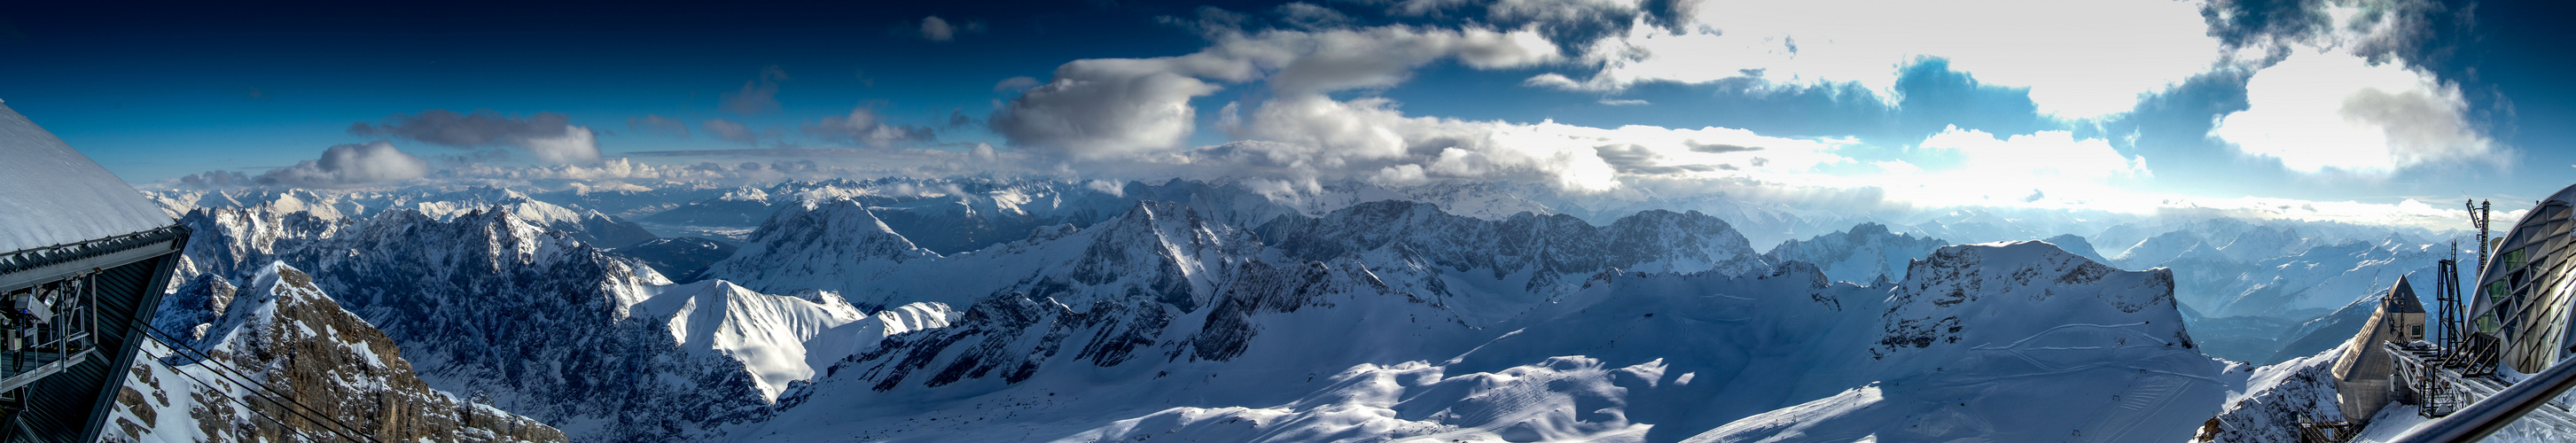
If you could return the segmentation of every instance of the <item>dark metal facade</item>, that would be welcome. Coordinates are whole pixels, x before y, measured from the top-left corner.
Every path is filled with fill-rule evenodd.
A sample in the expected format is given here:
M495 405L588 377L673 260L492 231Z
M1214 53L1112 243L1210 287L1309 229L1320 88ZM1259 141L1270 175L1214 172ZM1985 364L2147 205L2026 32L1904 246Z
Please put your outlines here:
M0 293L96 271L92 278L97 285L96 306L101 326L96 332L95 343L103 358L92 358L28 385L0 423L0 442L97 442L138 352L148 320L155 314L189 232L176 225L166 228L72 244L0 254Z

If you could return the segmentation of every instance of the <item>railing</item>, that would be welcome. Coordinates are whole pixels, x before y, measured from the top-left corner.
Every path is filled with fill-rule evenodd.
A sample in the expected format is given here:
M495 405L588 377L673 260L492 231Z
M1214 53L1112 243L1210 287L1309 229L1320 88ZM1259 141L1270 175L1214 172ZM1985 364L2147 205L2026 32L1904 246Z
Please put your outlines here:
M0 362L0 392L13 391L85 361L96 354L96 271L63 280L44 283L8 294L5 300L8 306L6 316L0 316L1 333ZM26 311L19 308L21 301L31 303Z
M2391 441L2412 443L2459 442L2477 441L2517 421L2527 419L2563 430L2576 430L2576 411L2553 399L2576 385L2576 364L2557 364L2518 383L2507 385L2491 377L2467 376L2438 364L2429 364L2422 351L2391 345L2387 348L2395 359L2401 372L2411 370L2447 385L2474 402Z

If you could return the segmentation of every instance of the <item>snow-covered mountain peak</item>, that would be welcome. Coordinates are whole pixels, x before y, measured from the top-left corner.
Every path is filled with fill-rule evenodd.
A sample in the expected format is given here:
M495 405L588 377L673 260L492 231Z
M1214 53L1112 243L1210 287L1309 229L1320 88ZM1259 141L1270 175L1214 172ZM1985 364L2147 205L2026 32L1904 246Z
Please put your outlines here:
M1784 241L1765 255L1773 262L1800 261L1817 264L1831 280L1861 283L1902 279L1907 275L1901 265L1907 261L1921 257L1946 244L1945 240L1894 232L1885 225L1864 222L1846 230L1802 240Z
M2087 350L2139 348L2143 351L2162 353L2184 352L2195 347L2184 331L2181 317L2172 295L2174 284L2169 270L2125 271L2105 266L2041 241L1945 246L1924 259L1910 262L1907 278L1891 293L1883 320L1887 332L1872 353L1888 358L1912 349L1953 346L1975 349L2000 349L2018 352L2066 348L2080 343ZM1991 321L1974 328L1962 328L1961 319L2025 319L2029 321Z
M1761 267L1759 256L1748 240L1725 221L1696 211L1676 212L1661 210L1648 210L1618 219L1605 229L1609 237L1608 249L1612 254L1629 256L1619 260L1625 269L1643 272L1694 272L1712 270L1728 273L1742 273Z
M1208 222L1188 206L1170 202L1142 201L1118 218L1099 223L1066 239L1082 238L1087 243L1067 275L1072 283L1090 286L1128 284L1128 295L1150 297L1188 313L1211 301L1224 271L1263 248L1253 234L1232 226ZM1038 296L1047 296L1049 291L1039 291Z
M719 279L695 283L655 287L651 298L640 301L632 310L636 316L660 319L681 349L725 356L740 362L752 375L764 401L774 400L792 381L812 379L818 369L849 354L855 337L823 337L846 325L869 317L835 296L817 301L797 297L763 294ZM821 349L809 349L808 342L822 340L839 345ZM836 331L843 336L854 331Z
M939 254L920 248L890 228L856 200L836 199L801 201L770 216L732 256L709 266L704 275L729 279L759 291L781 293L807 289L850 291L846 283L872 281L904 262L940 258Z

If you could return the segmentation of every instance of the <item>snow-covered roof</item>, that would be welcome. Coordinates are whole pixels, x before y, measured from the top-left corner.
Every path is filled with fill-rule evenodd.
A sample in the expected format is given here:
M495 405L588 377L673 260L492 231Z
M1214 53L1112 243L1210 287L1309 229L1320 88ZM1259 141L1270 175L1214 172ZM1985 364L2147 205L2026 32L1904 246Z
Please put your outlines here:
M136 190L20 113L0 102L0 253L78 242L143 231L170 225L174 221Z

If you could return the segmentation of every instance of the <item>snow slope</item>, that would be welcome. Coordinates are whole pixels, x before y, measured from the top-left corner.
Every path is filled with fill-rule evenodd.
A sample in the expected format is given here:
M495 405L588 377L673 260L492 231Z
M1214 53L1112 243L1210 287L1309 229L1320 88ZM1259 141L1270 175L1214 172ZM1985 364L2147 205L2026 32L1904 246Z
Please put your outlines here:
M723 432L724 440L785 441L849 438L877 441L1094 441L1169 438L1197 441L1375 441L1408 437L1447 441L1745 441L1791 435L1781 419L1883 441L1935 441L1961 437L2173 442L2215 413L2230 383L2217 377L2224 365L2195 353L2172 302L2169 273L2114 270L2040 242L1948 247L1913 265L1905 282L1872 288L1830 283L1812 264L1789 263L1746 275L1607 272L1586 278L1561 300L1482 328L1442 314L1470 296L1439 303L1368 280L1358 262L1246 262L1218 286L1224 295L1213 309L1183 310L1161 297L1090 294L1076 301L1009 292L975 302L952 327L891 337L883 347L843 360L811 385L789 392L760 419Z

